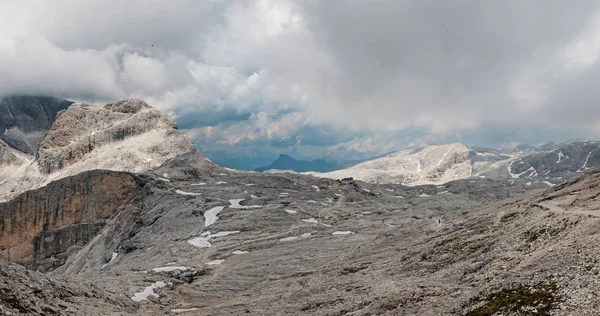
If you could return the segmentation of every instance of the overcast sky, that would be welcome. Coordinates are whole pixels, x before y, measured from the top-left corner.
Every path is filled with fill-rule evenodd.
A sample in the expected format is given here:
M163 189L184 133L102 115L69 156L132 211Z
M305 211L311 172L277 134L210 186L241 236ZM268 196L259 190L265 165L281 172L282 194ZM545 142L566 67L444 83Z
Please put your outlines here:
M286 152L302 157L362 158L416 144L461 141L471 145L504 146L519 142L538 143L575 137L599 138L600 134L600 63L600 1L527 0L472 1L396 0L255 0L251 1L147 0L0 0L0 94L43 94L88 101L106 101L139 96L176 117L182 129L188 129L202 151L215 157L260 157Z

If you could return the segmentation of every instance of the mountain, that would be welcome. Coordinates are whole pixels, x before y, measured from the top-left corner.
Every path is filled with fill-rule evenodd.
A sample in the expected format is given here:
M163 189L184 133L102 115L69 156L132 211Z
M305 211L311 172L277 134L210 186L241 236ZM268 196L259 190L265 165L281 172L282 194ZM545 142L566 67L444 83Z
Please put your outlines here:
M468 177L430 186L355 182L349 183L302 174L245 172L220 168L196 150L182 151L178 146L187 144L170 119L138 100L127 100L102 106L75 104L59 115L26 169L34 168L45 181L0 204L0 259L14 263L0 262L0 315L163 315L167 314L208 315L595 315L598 309L598 266L600 171L585 169L595 167L595 142L570 142L533 155L502 154L496 151L455 144L412 148L367 162L372 168L396 166L396 176L410 174L414 183ZM532 170L513 176L528 166L560 174L577 167L571 179L549 188ZM23 153L5 144L0 153L2 163L17 163ZM145 165L147 154L161 164ZM499 173L498 180L481 174L490 171ZM97 155L106 161L94 160Z
M337 179L351 177L365 182L407 184L415 185L422 184L439 184L454 180L470 178L484 168L492 163L508 159L509 156L490 149L474 149L461 144L449 144L447 145L432 145L424 147L416 147L403 150L378 158L359 163L349 168L320 174L312 173L316 176Z
M579 175L585 171L600 167L600 142L588 141L572 141L550 146L546 145L537 148L533 151L525 155L517 156L490 166L491 167L479 173L479 175L492 178L513 181L516 179L524 179L538 181L542 181L551 185L556 184Z
M127 100L103 105L96 105L81 103L72 104L65 110L60 111L40 143L34 156L12 152L18 159L0 164L0 176L0 200L9 199L24 191L43 186L51 181L78 174L84 171L95 169L136 172L143 172L157 167L169 159L179 154L195 151L195 147L187 136L177 130L177 124L169 117L140 100Z
M59 112L68 108L73 102L56 98L40 96L12 96L0 98L0 131L2 131L0 139L10 146L20 151L30 155L35 155L40 142L45 136L54 122L56 116Z
M408 185L441 184L458 179L488 178L498 180L506 180L509 184L519 180L528 183L542 183L551 186L576 176L583 172L600 166L600 142L586 141L571 141L559 144L551 143L537 147L519 146L513 151L509 152L483 148L469 147L461 144L433 145L411 148L359 163L348 168L324 173L308 173L316 176L337 179L352 177L358 180L374 183L400 183Z
M280 156L270 165L266 167L256 168L255 171L262 172L269 170L291 170L297 172L305 172L310 171L325 172L330 170L337 164L333 161L329 161L321 159L317 159L309 161L301 160L297 160L285 154L280 154Z

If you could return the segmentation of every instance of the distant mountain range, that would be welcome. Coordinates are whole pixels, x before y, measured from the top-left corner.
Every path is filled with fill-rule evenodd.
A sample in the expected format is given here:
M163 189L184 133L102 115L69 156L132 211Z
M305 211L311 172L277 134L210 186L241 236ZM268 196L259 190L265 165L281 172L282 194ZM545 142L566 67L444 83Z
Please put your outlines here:
M289 170L297 172L309 172L307 171L326 172L330 171L336 166L337 162L335 161L330 161L322 159L317 159L309 161L303 160L297 160L290 156L285 154L281 154L273 163L268 166L264 167L256 168L255 171L262 172L269 170Z
M410 185L435 184L442 184L450 181L473 178L486 178L500 180L508 180L510 184L518 181L546 183L549 187L572 177L580 173L600 166L600 142L578 140L559 144L551 143L536 147L521 144L511 151L504 151L492 149L470 147L462 144L432 145L407 149L365 161L343 169L326 172L309 172L309 174L321 177L337 179L352 177L358 180L374 183L392 183Z

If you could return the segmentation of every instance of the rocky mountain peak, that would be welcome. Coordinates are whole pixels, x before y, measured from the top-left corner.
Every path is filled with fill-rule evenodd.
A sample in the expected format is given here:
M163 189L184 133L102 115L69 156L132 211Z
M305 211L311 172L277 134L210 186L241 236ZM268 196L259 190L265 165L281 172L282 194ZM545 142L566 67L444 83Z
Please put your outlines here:
M21 159L20 168L11 167L12 174L0 177L0 199L11 198L22 192L45 185L51 181L80 173L88 170L99 169L140 173L156 168L169 159L186 152L196 152L195 146L186 134L177 130L177 123L168 115L152 107L143 100L129 99L122 101L104 104L75 103L56 113L56 118L41 141L35 155Z

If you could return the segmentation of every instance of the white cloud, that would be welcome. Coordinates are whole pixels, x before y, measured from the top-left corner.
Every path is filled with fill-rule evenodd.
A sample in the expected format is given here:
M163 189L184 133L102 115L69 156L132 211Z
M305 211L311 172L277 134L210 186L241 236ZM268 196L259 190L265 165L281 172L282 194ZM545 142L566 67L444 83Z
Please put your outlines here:
M336 139L347 150L378 151L409 143L406 139L390 145L383 135L406 129L421 129L439 139L460 132L470 133L490 127L518 126L575 130L600 136L600 110L596 105L600 93L594 84L600 77L600 19L598 2L582 1L575 5L562 1L434 2L381 0L375 4L367 1L283 0L165 1L157 0L103 1L81 0L0 0L0 94L40 93L79 99L111 100L129 97L141 97L177 116L184 126L196 128L195 133L209 141L231 144L260 143L297 136L300 144L304 141L317 144L319 138L327 138L329 130L311 135L304 128L329 128L343 134L357 133L355 140L346 136Z

